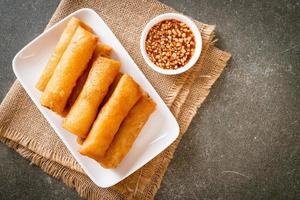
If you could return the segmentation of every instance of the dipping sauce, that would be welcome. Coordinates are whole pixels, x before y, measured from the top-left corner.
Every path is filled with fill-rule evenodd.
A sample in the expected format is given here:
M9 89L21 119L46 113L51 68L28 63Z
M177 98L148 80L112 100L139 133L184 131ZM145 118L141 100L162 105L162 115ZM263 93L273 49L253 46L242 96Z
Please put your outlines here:
M146 51L150 59L155 65L164 69L177 69L187 64L191 58L194 53L195 49L195 38L190 28L184 23L180 21L172 19L173 20L165 20L160 22L152 27L147 35L145 45Z

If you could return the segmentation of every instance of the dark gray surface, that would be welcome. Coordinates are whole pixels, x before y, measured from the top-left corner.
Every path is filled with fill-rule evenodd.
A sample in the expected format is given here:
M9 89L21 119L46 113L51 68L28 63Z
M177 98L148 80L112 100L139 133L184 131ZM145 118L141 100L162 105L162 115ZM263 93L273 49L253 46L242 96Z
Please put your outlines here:
M29 42L43 31L59 2L60 1L37 1L0 0L0 100L2 100L15 79L12 69L11 62L15 54ZM29 162L0 142L0 200L9 200L20 199L24 200L43 199L81 199L75 190L68 188L65 184L58 180L49 176L40 169Z
M170 165L156 199L296 199L297 195L299 200L300 161L299 157L300 99L300 1L221 1L217 0L185 1L173 1L169 0L164 2L182 12L204 22L217 25L218 46L232 53L233 59L213 88L211 93L199 110L186 134L180 144ZM0 36L1 54L0 65L1 69L0 78L0 99L4 97L15 78L11 69L11 60L16 52L42 31L59 1L6 1L0 0ZM60 182L43 173L39 168L30 166L28 162L4 145L0 143L0 199L79 199L74 190L66 187Z

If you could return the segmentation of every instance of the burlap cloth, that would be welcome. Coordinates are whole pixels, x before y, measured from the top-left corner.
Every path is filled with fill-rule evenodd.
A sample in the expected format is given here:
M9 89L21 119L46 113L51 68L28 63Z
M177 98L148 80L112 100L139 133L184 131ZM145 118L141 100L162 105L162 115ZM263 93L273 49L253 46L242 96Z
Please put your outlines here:
M203 40L203 48L201 57L196 65L188 72L179 76L164 76L150 70L144 62L139 50L139 40L141 32L149 20L159 14L167 12L176 12L171 8L156 1L127 0L123 1L114 0L108 1L74 1L62 0L49 23L48 27L52 25L71 13L81 8L86 7L92 8L101 16L116 35L140 68L174 114L180 126L180 136L172 145L142 168L115 186L105 189L98 187L88 178L52 129L35 106L18 81L14 83L1 105L0 110L0 140L11 147L24 157L51 175L63 181L69 186L75 188L81 196L91 199L153 199L160 185L164 174L176 148L197 110L208 94L211 87L223 70L231 55L218 49L213 46L214 34L214 26L196 22L201 32Z

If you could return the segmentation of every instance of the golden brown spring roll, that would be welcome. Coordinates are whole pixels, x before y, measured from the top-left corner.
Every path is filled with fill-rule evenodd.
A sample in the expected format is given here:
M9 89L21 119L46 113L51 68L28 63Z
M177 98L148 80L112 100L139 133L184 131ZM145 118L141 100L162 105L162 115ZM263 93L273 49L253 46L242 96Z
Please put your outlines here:
M125 74L121 78L117 86L109 100L103 107L97 117L91 129L80 150L81 154L88 156L98 161L102 159L110 144L115 134L118 130L121 123L127 115L130 110L142 95L141 89L138 85L129 75Z
M100 56L109 58L111 55L112 49L113 48L108 45L102 43L98 43L96 47L94 52L93 57L96 58L100 55Z
M85 83L92 65L87 64L89 65L87 67L82 74L78 79L75 86L72 91L70 97L68 98L66 106L62 115L64 117L68 114L71 108L74 104L77 98L82 90L83 87Z
M93 62L99 55L105 57L109 58L111 53L112 49L111 47L105 44L98 43L95 50L94 49L93 57L90 61L87 67L83 73L79 78L76 83L75 87L74 87L70 96L67 102L67 104L65 110L63 114L64 114L65 117L70 110L75 101L79 95L85 83L89 73L91 67Z
M78 27L70 43L58 64L40 99L42 105L48 108L57 113L62 113L64 109L68 99L75 85L77 80L87 66L87 64L92 55L97 43L97 37L91 33L80 27Z
M113 82L109 88L108 92L105 97L102 103L103 106L109 99L112 95L114 91L117 86L117 85L123 74L120 72L119 72L117 76L115 78Z
M156 105L151 98L147 96L143 96L134 106L129 113L122 123L112 142L107 151L103 159L100 163L103 167L108 168L116 168L126 155L129 151L140 132L150 116L155 109Z
M67 130L77 135L82 138L86 138L91 126L95 119L98 112L98 109L101 103L108 91L109 87L112 83L119 72L120 62L107 58L99 56L94 62L88 76L83 88L71 109L64 120L63 119L62 127Z
M85 139L80 137L77 137L76 142L80 145L82 145Z
M122 75L123 74L119 72L117 76L115 78L113 82L110 86L108 91L101 104L100 105L100 110L101 108L108 100L111 96L117 85L117 84L119 81ZM77 143L81 145L82 145L85 139L85 138L78 137L77 139Z
M40 90L40 91L44 91L48 83L56 68L56 67L60 60L63 54L67 48L77 28L80 26L87 30L91 32L92 30L91 28L86 25L81 21L77 18L73 17L68 23L63 32L56 46L54 51L45 67L39 80L36 85L36 88Z

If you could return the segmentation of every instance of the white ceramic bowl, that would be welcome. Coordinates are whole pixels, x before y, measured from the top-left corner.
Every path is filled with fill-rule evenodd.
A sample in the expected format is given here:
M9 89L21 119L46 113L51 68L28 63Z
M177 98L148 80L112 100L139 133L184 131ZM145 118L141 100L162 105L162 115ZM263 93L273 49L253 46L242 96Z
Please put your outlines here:
M142 33L140 41L140 47L142 55L145 61L148 65L150 67L157 72L167 75L173 75L182 73L188 70L196 63L200 56L202 48L202 40L200 32L197 27L195 23L189 18L186 16L180 14L174 13L165 13L154 18L148 23ZM145 41L148 34L148 33L153 26L162 21L166 20L170 20L171 19L175 19L184 23L190 28L194 35L196 44L195 51L193 55L187 64L177 69L164 69L155 65L149 58L145 48Z

